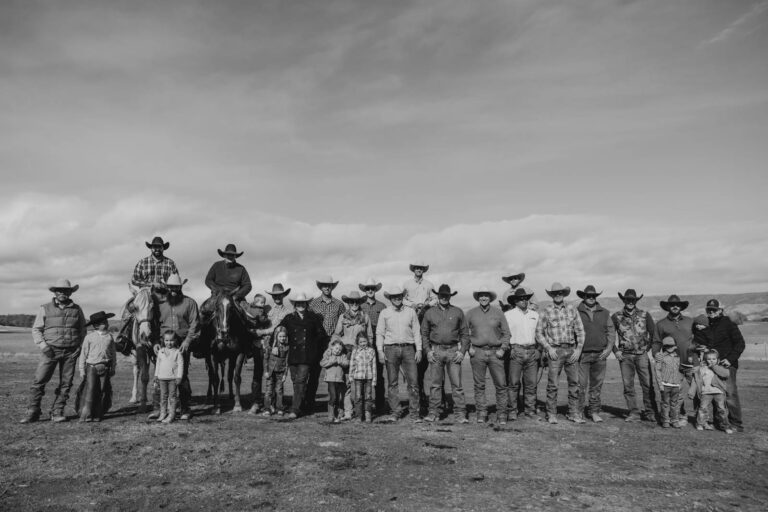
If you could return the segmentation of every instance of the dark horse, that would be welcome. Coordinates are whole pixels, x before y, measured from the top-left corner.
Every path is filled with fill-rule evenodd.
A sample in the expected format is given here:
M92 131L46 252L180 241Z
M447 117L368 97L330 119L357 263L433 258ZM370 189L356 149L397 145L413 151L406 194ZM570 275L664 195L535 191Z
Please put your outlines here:
M229 385L229 399L234 398L233 413L242 411L240 396L241 375L243 366L251 350L254 335L249 332L249 323L244 312L238 307L230 297L224 294L220 294L215 297L215 309L210 321L205 321L200 334L200 354L204 356L209 377L208 398L213 398L214 414L221 414L221 408L219 394L224 392L224 366L228 363L227 381Z

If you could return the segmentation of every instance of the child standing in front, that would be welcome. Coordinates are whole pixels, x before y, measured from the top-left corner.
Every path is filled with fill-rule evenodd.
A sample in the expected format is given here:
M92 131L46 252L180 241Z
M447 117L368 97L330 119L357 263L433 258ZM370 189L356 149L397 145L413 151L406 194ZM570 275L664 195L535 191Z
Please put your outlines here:
M356 339L355 346L350 357L349 382L353 387L355 411L361 421L369 423L372 421L373 395L373 384L376 380L377 376L376 359L376 352L370 345L369 338L365 332L358 332Z
M714 410L714 415L717 419L720 427L728 434L732 434L728 419L728 413L726 405L726 387L724 382L729 376L729 370L719 364L719 354L717 350L711 349L704 353L704 359L694 372L694 377L689 389L689 398L699 397L700 405L697 413L696 430L713 430L713 426L707 422L709 415L708 410L711 404Z
M672 337L667 336L662 341L663 352L660 359L655 362L656 368L661 394L661 410L662 428L668 428L673 425L676 428L683 428L679 421L679 403L680 387L682 380L682 375L680 372L680 358L677 352L677 347L675 341Z
M115 315L101 311L90 316L89 322L85 326L92 325L95 329L84 338L79 361L79 372L82 378L85 379L84 402L80 416L80 420L86 422L101 421L111 404L111 377L115 375L116 365L116 351L114 339L108 331L108 319Z
M168 329L163 336L163 347L155 345L155 352L157 357L155 369L155 375L159 382L160 388L160 414L157 421L165 423L170 423L174 421L175 417L177 398L177 389L183 376L183 358L178 346L178 337L174 331Z
M344 402L346 375L346 371L350 365L347 356L344 352L344 347L340 339L335 339L330 344L323 356L321 361L321 365L325 370L325 380L327 384L329 396L328 409L329 420L334 423L338 423L340 420L338 416L339 411L344 409Z
M264 416L270 416L276 413L281 416L284 414L283 400L284 388L284 384L286 377L287 359L289 346L288 341L287 329L283 326L279 326L275 329L271 344L269 342L264 352L264 365L266 377L266 385L264 399Z

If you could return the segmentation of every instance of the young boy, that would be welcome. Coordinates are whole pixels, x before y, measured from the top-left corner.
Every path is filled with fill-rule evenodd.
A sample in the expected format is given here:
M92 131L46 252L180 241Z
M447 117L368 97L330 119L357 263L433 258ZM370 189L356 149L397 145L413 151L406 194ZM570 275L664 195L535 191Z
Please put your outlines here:
M667 336L662 341L663 352L661 358L655 362L657 375L660 381L659 383L661 394L661 416L663 428L668 428L672 425L676 428L683 428L679 421L679 403L680 385L682 381L682 375L680 372L680 358L677 352L677 347L674 338Z
M116 363L116 351L114 339L108 331L108 319L114 316L114 314L100 311L90 316L87 326L92 326L96 329L89 333L84 340L79 361L79 373L85 381L84 402L80 416L80 420L86 422L101 421L111 404L111 377L115 375Z
M708 408L712 405L714 414L717 419L721 428L728 434L733 433L728 421L728 412L726 406L726 388L724 382L729 376L729 370L718 364L719 354L716 350L712 349L704 353L704 359L694 372L694 378L689 389L689 398L700 397L700 406L697 412L696 430L713 430L712 425L708 423Z
M356 413L362 422L372 423L373 395L373 384L377 377L376 356L376 352L370 345L369 339L365 332L358 332L356 339L356 345L352 352L350 359L349 376L349 384L354 388L354 403Z

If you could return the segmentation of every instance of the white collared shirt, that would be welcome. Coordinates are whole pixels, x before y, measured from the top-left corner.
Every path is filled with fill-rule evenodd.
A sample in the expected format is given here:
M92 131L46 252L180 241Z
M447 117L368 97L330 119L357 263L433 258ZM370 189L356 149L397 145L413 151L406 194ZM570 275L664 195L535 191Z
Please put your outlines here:
M529 308L527 311L523 312L520 308L515 307L505 313L505 317L508 323L511 336L509 344L529 346L535 345L536 341L536 329L539 318L539 313Z

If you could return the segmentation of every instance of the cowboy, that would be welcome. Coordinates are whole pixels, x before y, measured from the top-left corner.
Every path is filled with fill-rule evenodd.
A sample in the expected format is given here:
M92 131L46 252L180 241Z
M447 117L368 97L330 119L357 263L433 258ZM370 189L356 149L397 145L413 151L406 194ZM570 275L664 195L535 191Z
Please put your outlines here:
M516 420L520 409L518 402L522 380L523 405L522 409L526 417L533 419L536 415L536 406L537 376L539 367L540 353L536 340L536 330L539 320L539 313L529 307L529 301L534 294L532 290L519 286L507 299L508 305L512 307L504 315L509 328L510 336L510 347L508 365L508 418L512 421Z
M677 352L680 358L680 370L685 378L686 384L690 385L693 379L694 367L698 365L698 357L693 345L693 338L694 322L692 318L681 313L690 306L688 301L683 301L677 294L673 294L665 301L660 301L660 307L668 313L665 317L656 322L652 351L653 356L659 358L663 355L661 340L667 337L673 338L677 347ZM680 389L680 418L677 423L679 427L687 426L687 417L685 411L685 402L684 398L688 393ZM698 404L698 397L694 401L694 410Z
M485 386L486 382L486 374L490 373L496 396L496 415L498 424L506 424L507 418L507 388L504 367L504 357L509 348L510 333L507 321L500 309L490 304L497 299L497 294L493 292L486 286L482 286L471 294L479 305L467 311L465 316L470 340L470 345L468 349L473 377L473 383L476 411L476 422L481 423L487 422L487 411Z
M627 289L624 294L618 293L619 298L624 302L624 308L611 316L616 332L616 344L613 348L614 355L619 362L623 383L624 395L629 411L625 419L629 422L638 420L638 411L635 396L634 376L636 372L641 387L643 400L643 409L640 413L639 418L644 421L654 421L656 409L652 393L651 380L651 366L647 355L654 337L655 327L651 314L636 307L637 303L644 295L637 296L637 292L633 289Z
M558 387L558 381L561 371L565 369L568 385L568 412L567 419L576 423L585 423L578 409L580 391L579 387L578 362L584 342L584 328L579 315L573 306L563 301L570 293L570 287L565 287L556 281L546 293L553 299L553 304L548 305L541 314L537 325L536 334L537 341L547 353L549 358L549 365L547 391L547 419L550 424L557 424L556 411Z
M381 283L372 278L368 278L365 282L359 284L359 289L365 294L366 298L361 305L362 310L367 314L370 319L373 336L371 340L371 346L376 346L376 340L375 335L380 313L387 307L384 303L376 299L375 295L382 287ZM386 401L384 373L384 365L382 360L378 359L378 350L377 353L377 379L375 383L375 408L377 413L383 413L386 406Z
M316 286L321 290L321 295L313 299L309 304L309 310L321 316L328 341L333 334L340 317L344 314L346 308L343 302L332 295L333 291L338 285L338 281L334 281L332 277L329 275L316 280ZM310 374L306 394L307 406L314 411L315 400L322 368L320 365L320 359L328 346L324 345L320 347L317 360L310 369Z
M350 355L357 344L357 337L360 332L365 333L369 342L373 339L373 333L370 318L361 307L362 304L367 298L355 289L347 295L342 295L342 301L347 305L347 309L339 319L333 333L331 340L339 339L345 347L345 353ZM344 405L344 420L350 420L353 416L353 394L352 385L347 385L343 401Z
M235 260L242 256L243 252L238 252L235 244L229 243L224 250L217 249L219 255L223 259L214 263L209 270L205 279L205 284L211 291L211 297L205 300L201 308L204 320L214 311L216 302L215 298L222 294L228 295L233 299L234 303L242 307L240 303L245 301L245 297L250 293L252 287L249 275L245 268Z
M182 286L187 283L187 279L182 280L178 274L173 274L165 281L165 287L158 290L160 298L158 305L160 332L174 331L179 339L183 340L180 346L183 363L183 374L178 389L182 420L188 420L191 416L191 401L192 393L189 375L191 348L200 335L200 329L198 305L193 299L183 293ZM160 402L160 389L156 377L153 383L153 411L147 419L155 419L159 418Z
M612 350L615 337L614 327L609 311L601 306L596 300L603 292L597 292L595 287L590 284L582 290L577 290L576 295L583 300L577 308L585 331L585 341L579 361L580 387L580 395L579 414L583 414L587 405L586 416L596 423L603 421L599 414L601 406L601 392L607 365L606 361ZM588 404L584 404L588 398Z
M398 286L388 292L383 293L392 305L380 313L376 333L376 345L380 360L385 362L387 374L389 403L393 416L389 419L393 421L400 418L405 414L400 405L398 389L399 374L402 368L408 388L410 411L414 416L414 422L418 423L422 421L419 415L419 394L417 388L417 365L422 357L422 340L417 316L414 308L404 307L403 302L405 291Z
M499 304L503 312L505 312L515 307L510 305L509 298L515 292L525 279L526 275L525 273L516 273L508 272L500 277L502 280L511 286L503 293ZM539 308L532 300L528 300L528 308L535 311Z
M141 259L136 265L133 272L131 283L140 288L150 286L157 283L164 283L171 274L179 274L175 262L164 255L164 251L168 249L170 244L166 242L159 236L155 236L151 242L145 242L145 244L151 251L151 255Z
M67 420L64 411L71 387L82 343L86 333L86 320L80 307L71 300L71 295L78 290L79 285L72 285L68 279L60 279L48 289L55 295L49 303L41 305L32 328L33 341L42 352L31 388L31 395L26 414L20 423L28 423L37 421L41 414L41 401L44 394L46 384L50 381L57 367L59 368L59 383L51 414L51 421L59 423Z
M328 336L323 326L323 319L317 314L309 310L310 297L301 292L291 299L294 311L286 315L279 325L286 327L288 338L288 365L294 389L291 412L287 415L287 419L295 419L303 412L307 412L306 393L311 368L319 362L321 352L320 348L328 345Z
M707 301L705 308L708 321L708 325L698 333L706 342L707 349L717 350L720 358L720 364L729 370L729 375L726 384L726 400L729 422L732 428L739 432L744 431L738 389L736 380L738 367L738 361L745 348L745 341L739 328L728 315L724 315L724 309L722 303L714 298Z
M404 305L412 308L416 311L418 319L421 322L427 309L437 304L437 298L433 292L434 286L431 282L423 277L425 273L429 270L429 265L422 261L409 264L409 269L413 273L414 277L405 282L402 287L405 293L403 300ZM429 400L425 391L425 377L429 364L425 354L423 354L417 365L417 371L420 411L426 411L429 406Z

